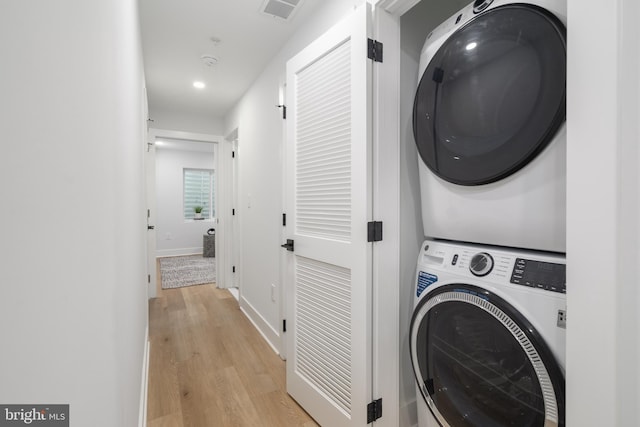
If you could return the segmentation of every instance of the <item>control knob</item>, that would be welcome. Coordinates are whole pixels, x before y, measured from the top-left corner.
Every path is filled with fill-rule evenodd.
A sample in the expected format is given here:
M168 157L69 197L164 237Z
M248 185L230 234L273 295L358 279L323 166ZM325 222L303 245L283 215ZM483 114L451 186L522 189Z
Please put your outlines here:
M472 274L479 277L485 276L491 272L493 268L494 264L493 257L492 259L491 255L485 252L481 252L473 256L470 263L469 268Z

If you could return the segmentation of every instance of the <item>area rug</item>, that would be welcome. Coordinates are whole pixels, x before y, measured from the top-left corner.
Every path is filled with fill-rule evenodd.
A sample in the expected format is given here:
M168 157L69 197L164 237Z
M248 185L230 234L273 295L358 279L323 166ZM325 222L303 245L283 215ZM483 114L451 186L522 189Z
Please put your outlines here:
M215 258L209 257L204 257L201 255L186 256L159 258L162 289L169 289L210 283L214 283L216 279L215 262Z

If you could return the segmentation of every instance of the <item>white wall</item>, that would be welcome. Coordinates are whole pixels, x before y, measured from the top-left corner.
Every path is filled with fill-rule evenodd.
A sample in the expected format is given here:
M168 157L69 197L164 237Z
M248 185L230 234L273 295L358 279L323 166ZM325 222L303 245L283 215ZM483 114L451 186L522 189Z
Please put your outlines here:
M183 208L183 168L198 169L215 169L214 152L167 149L157 146L156 151L156 252L156 256L172 256L202 253L203 241L203 236L209 228L216 228L216 224L211 220L185 220Z
M176 111L169 111L155 108L151 108L148 117L154 121L149 125L153 128L214 135L219 135L223 134L224 129L224 120L220 117L212 117Z
M567 154L568 160L567 199L567 295L568 313L567 336L567 425L591 427L608 426L640 426L640 348L640 320L638 308L640 304L640 252L639 248L640 188L638 168L640 161L640 34L637 23L640 18L640 8L636 0L613 0L605 6L594 0L568 0L568 47Z
M280 295L280 281L281 229L283 208L282 191L283 126L280 109L275 106L279 103L279 86L284 82L286 61L344 17L346 13L364 0L326 0L309 21L304 23L260 75L240 101L225 118L225 135L238 128L239 144L239 216L241 225L242 247L240 270L241 278L241 306L250 316L270 342L279 348L279 333L280 301L272 302L270 284L276 285L276 295Z
M0 334L3 344L0 353L0 403L70 403L71 425L114 426L137 426L147 317L143 172L143 77L136 1L122 0L89 3L83 0L35 1L8 0L0 3L0 49L3 57L0 84L0 127L3 141L0 162L1 211L2 295L0 299Z

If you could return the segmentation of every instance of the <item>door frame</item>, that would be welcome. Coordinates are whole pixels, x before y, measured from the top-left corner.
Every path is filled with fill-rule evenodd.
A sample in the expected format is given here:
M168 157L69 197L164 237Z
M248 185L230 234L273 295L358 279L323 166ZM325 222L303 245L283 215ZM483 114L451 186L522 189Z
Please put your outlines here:
M637 142L640 137L637 118L640 114L640 84L637 77L640 66L638 27L631 24L640 18L640 9L634 0L615 0L607 9L595 0L567 0L568 5L567 110L567 191L571 196L567 201L567 276L570 282L581 285L568 291L568 300L572 310L571 321L567 326L567 421L577 425L605 425L615 420L639 420L635 400L639 394L640 369L636 361L640 352L634 332L640 330L640 317L637 311L640 295L637 288L640 230L640 180L637 170L640 153ZM421 0L367 0L375 5L375 10L396 23L383 30L399 34L401 17ZM400 60L388 58L400 52L399 38L379 36L385 45L385 61L399 71ZM389 109L386 126L400 126L397 110ZM592 265L598 265L599 275L610 279L606 286L592 279ZM584 402L592 398L594 387L601 391L599 404L585 407ZM400 93L388 91L382 104L393 103ZM593 301L598 301L605 313L600 316L593 316ZM598 342L602 351L590 353L583 352L594 342ZM602 368L594 386L592 373L594 364ZM383 86L388 88L397 86L398 78L390 77ZM385 420L389 411L396 410L395 405L385 405L385 416L376 423ZM593 32L593 21L598 21L599 31ZM388 372L399 372L396 366L388 366ZM598 52L599 61L594 61L593 52ZM598 250L593 250L593 241L598 241ZM599 173L592 173L595 164ZM379 101L375 108L384 107ZM385 222L385 239L388 234ZM603 74L612 78L602 79Z
M286 76L283 76L279 85L279 99L278 108L281 108L282 114L282 120L281 125L282 133L282 137L280 149L281 163L281 170L286 171L281 174L281 197L283 220L281 228L280 239L283 243L286 241L287 229L285 218L287 218L287 202L286 198L287 182L287 167L289 166L287 160L287 140L286 101ZM280 301L279 308L280 341L279 346L279 355L282 360L287 360L287 335L285 329L286 318L287 314L288 292L289 283L287 279L291 266L286 251L280 251L280 283L278 296Z
M236 128L225 136L219 147L219 154L221 174L229 185L225 185L221 192L221 210L222 214L219 218L219 226L216 230L220 229L222 236L218 244L220 249L220 258L217 271L219 275L217 284L219 288L226 288L237 287L240 293L242 280L241 271L241 230L240 211L238 203L240 169L239 154L239 128ZM235 265L235 273L232 271ZM232 214L235 209L235 215Z
M146 157L147 179L146 195L150 221L155 225L157 207L156 202L156 175L155 177L156 164L155 149L156 151L155 140L164 138L212 143L216 143L218 147L214 160L214 164L216 171L216 188L220 194L216 194L216 202L224 199L224 194L227 192L224 186L218 184L220 174L218 173L224 166L224 162L220 161L221 155L220 155L223 138L216 135L204 134L155 128L149 128L147 135L147 146L149 150ZM157 278L155 265L157 258L157 254L156 247L150 247L148 242L148 258L147 262L151 278L148 288L148 295L149 299L157 297L156 285ZM219 272L221 268L220 261L218 255L218 248L222 247L220 240L224 241L224 233L218 236L218 227L216 227L215 251L217 255L215 259L216 266L217 282L219 279ZM216 209L216 219L219 224L224 206L220 206L217 202Z

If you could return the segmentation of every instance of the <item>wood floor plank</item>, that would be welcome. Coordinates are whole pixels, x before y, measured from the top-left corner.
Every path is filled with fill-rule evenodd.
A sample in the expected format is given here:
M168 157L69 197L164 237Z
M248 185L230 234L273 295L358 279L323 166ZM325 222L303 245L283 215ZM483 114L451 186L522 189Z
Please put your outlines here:
M277 390L272 392L264 394L255 398L254 404L261 415L264 425L268 425L288 427L317 426L310 418L289 395L281 390Z
M318 425L286 392L285 364L266 342L239 308L237 300L225 289L215 289L215 285L202 285L182 288L163 290L158 286L158 297L149 302L151 354L150 358L147 427L235 427L274 426L310 427Z
M219 421L221 426L253 426L262 425L261 415L257 412L252 400L247 389L242 382L235 367L232 366L220 371L212 376L216 387L219 391L216 401L218 411Z
M160 417L148 422L146 427L183 427L182 418L182 414L179 412Z
M189 359L178 364L178 373L183 421L184 427L206 426L206 410L215 402L218 392L208 373L211 371L207 361L201 355L197 355Z
M169 335L160 335L151 337L150 344L149 379L148 388L156 392L148 393L147 411L149 419L161 417L173 413L181 413L181 408L178 384L178 377L173 350L173 344Z

